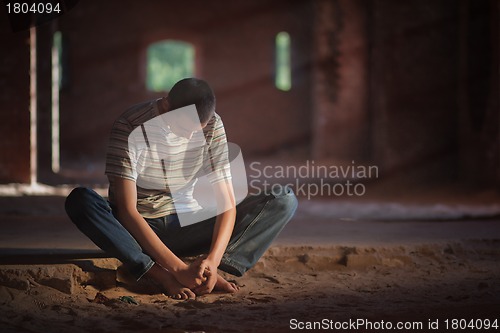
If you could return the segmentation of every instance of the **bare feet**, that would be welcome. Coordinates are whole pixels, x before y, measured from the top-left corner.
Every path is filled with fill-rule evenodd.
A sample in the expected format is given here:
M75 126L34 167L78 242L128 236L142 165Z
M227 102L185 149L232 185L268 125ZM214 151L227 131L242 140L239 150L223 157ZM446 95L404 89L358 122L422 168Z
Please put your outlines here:
M238 286L234 283L226 281L223 277L218 274L217 275L217 280L213 291L217 291L225 293L235 293L239 291L239 286ZM197 295L202 295L207 293L205 292L199 292L201 293L197 293Z
M219 291L221 291L227 293L234 293L238 291L239 291L239 286L232 282L229 282L223 278L223 277L218 274L217 275L217 281L214 290Z
M193 291L179 283L172 274L162 267L155 263L151 269L147 272L147 276L151 278L163 288L166 295L174 299L182 300L191 299L195 299L195 295Z

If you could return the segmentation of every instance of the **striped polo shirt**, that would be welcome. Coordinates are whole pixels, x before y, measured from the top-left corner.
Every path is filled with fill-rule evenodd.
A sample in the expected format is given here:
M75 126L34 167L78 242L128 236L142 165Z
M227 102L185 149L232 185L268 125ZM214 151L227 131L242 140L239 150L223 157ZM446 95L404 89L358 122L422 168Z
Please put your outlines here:
M109 180L109 200L111 204L115 203L115 177L132 180L136 183L137 191L137 210L144 218L156 218L171 214L192 212L202 209L193 197L193 189L199 177L206 176L211 184L224 180L231 179L227 146L227 140L222 120L218 114L214 114L204 129L194 133L191 139L178 136L171 131L168 121L167 113L160 114L158 107L158 100L153 100L135 105L126 110L115 122L112 128L107 151L105 172Z

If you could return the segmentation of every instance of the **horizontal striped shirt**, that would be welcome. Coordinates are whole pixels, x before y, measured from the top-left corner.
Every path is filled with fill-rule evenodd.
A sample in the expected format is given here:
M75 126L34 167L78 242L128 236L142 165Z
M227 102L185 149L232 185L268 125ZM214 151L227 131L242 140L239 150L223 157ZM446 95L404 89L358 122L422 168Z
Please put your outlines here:
M167 113L160 114L158 107L158 100L154 100L135 105L126 110L115 122L111 131L106 158L106 167L105 172L109 179L109 200L111 204L115 204L115 177L136 181L137 193L137 209L142 216L148 218L154 218L176 213L192 212L201 209L197 202L193 197L193 189L199 177L205 176L212 184L224 180L231 179L227 146L227 139L222 121L218 113L214 115L203 130L196 131L191 139L175 135L170 129Z

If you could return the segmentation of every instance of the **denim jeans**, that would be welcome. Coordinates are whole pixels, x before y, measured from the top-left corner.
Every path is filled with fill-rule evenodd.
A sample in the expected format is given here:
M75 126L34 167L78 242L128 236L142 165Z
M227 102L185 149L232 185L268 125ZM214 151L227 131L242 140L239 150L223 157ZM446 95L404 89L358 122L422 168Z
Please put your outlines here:
M250 195L237 205L237 211L234 229L231 238L221 261L219 269L237 276L241 276L249 269L253 267L294 214L297 207L297 200L291 188L274 185L272 193L256 195ZM133 237L122 225L115 216L109 203L93 190L79 186L73 190L66 199L65 208L68 215L75 225L101 249L111 256L116 257L128 267L132 275L138 280L153 266L154 261L148 254L144 253L141 247ZM150 226L166 246L178 256L187 256L207 253L210 248L216 217L181 228L177 215L173 214L158 218L145 219Z

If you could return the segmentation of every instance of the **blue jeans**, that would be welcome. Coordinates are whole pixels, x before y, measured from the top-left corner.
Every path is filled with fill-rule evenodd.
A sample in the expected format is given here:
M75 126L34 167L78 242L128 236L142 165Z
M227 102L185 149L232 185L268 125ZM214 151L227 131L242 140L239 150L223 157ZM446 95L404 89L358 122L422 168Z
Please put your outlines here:
M241 276L249 269L253 267L294 214L297 207L297 200L291 188L274 185L271 194L250 195L237 205L237 212L234 229L231 238L221 261L219 269L237 276ZM115 216L109 203L93 190L79 186L73 190L66 199L65 208L68 215L76 226L100 248L111 256L116 257L126 265L138 281L153 265L154 261L148 254L144 253L141 247L133 237L122 225ZM210 247L216 217L181 228L177 215L173 214L158 218L145 219L154 231L168 248L178 256L196 255L207 253Z

